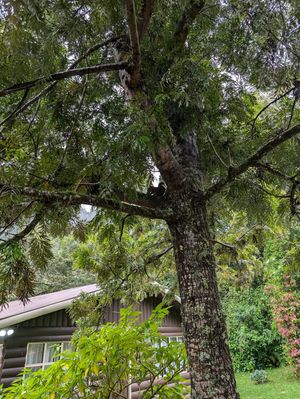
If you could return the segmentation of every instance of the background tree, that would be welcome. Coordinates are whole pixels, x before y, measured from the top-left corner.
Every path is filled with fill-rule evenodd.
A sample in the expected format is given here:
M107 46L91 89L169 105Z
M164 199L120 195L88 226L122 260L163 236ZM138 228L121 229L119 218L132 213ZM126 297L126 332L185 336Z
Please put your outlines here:
M15 286L19 298L26 299L33 289L34 270L30 258L30 248L47 239L33 237L34 231L62 232L70 221L73 226L81 204L135 216L166 221L172 241L182 308L182 317L191 375L192 398L238 398L227 342L225 323L220 304L213 251L215 219L220 220L226 207L248 211L260 219L269 202L265 200L269 195L282 200L294 215L298 215L298 153L299 113L297 109L299 61L299 5L297 1L216 2L200 0L175 1L167 0L85 1L58 1L26 2L16 0L1 2L1 44L0 111L3 116L1 124L1 233L2 303L11 286ZM149 182L156 171L164 183L155 188ZM50 247L39 244L42 254Z
M48 262L47 267L42 269L37 268L35 280L36 280L35 287L35 294L39 294L47 292L52 292L94 283L95 281L95 275L85 270L79 270L73 267L73 254L79 246L79 242L71 235L68 235L60 239L53 240L52 248L53 256Z

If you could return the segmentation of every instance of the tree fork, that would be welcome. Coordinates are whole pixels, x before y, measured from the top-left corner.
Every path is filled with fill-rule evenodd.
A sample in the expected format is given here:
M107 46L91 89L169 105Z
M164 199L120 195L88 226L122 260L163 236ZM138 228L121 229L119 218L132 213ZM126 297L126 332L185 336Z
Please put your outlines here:
M221 308L217 284L216 267L207 218L206 204L203 195L203 187L202 176L199 170L199 152L196 140L193 133L178 141L175 149L157 142L153 155L153 159L167 185L173 217L167 220L173 240L175 260L181 299L181 314L191 378L191 399L240 399L236 387L231 358L227 342L227 334L225 320ZM128 102L132 101L138 93L142 93L143 82L133 88L130 82L133 80L132 71L120 71L120 79ZM117 62L126 60L128 55L115 52ZM201 10L205 2L198 8L198 2L191 1L197 5L197 12L191 14L192 20ZM149 99L140 103L141 109L145 109L149 103ZM131 47L134 47L131 39Z

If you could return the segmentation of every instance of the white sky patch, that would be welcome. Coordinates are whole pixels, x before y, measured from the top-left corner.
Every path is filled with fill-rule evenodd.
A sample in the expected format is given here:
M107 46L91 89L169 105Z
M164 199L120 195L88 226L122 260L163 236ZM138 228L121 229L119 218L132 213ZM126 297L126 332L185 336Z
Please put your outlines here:
M92 208L92 206L91 205L83 204L80 206L87 212L91 212Z

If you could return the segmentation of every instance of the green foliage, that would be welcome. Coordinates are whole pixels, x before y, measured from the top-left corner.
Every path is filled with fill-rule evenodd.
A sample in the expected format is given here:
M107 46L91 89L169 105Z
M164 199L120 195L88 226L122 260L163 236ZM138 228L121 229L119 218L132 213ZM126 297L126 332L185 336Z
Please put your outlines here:
M146 193L149 180L153 179L156 163L155 150L158 145L166 145L179 160L179 141L192 131L196 138L205 188L227 175L229 166L235 167L288 123L293 99L292 95L285 97L263 113L252 130L252 119L275 96L291 86L293 77L299 74L297 27L299 12L297 2L280 0L249 2L228 1L216 3L208 1L203 11L190 26L185 46L181 47L174 37L177 25L189 1L159 0L156 4L147 33L141 42L141 72L143 79L142 90L135 94L135 100L128 103L124 97L118 73L92 74L82 77L78 76L61 81L22 113L14 116L0 127L1 184L31 187L42 190L65 191L119 201L119 192L124 193L129 200L135 200L135 191ZM2 88L67 69L93 46L111 37L120 37L128 31L124 2L87 0L82 5L75 1L14 1L2 1L0 8L0 65L1 69L0 84ZM286 182L270 173L253 168L236 180L218 201L209 204L211 213L216 213L224 228L231 212L243 213L249 225L256 223L273 225L274 210L279 207L286 214L289 209L287 198L280 198L288 189ZM43 223L19 241L23 251L34 263L30 284L34 283L34 271L43 267L49 257L49 236L65 234L70 226L75 229L80 206L70 206L64 198L59 204L46 205ZM137 240L141 245L118 243L117 236L122 217L106 217L104 212L99 211L97 228L115 229L115 254L105 245L101 260L87 258L87 263L110 281L112 273L105 265L110 255L114 264L120 259L117 277L120 281L129 273L133 278L145 267L139 259L151 255L142 239ZM0 195L1 230L12 225L17 233L31 221L40 206L38 201L30 202L16 190L9 195ZM233 272L249 282L256 266L261 267L256 245L239 248L238 261L221 259L220 264L227 274L229 262L237 269ZM277 149L264 160L293 176L299 167L297 140L291 140L280 148L289 155L285 157ZM0 123L22 104L34 98L48 86L43 82L27 91L0 98ZM78 67L115 62L115 44L91 53L78 63ZM165 277L157 276L150 269L148 275L174 287L176 282L171 272ZM88 235L88 241L98 241L80 224L81 236ZM162 260L156 260L157 270L167 271ZM247 252L250 256L246 269L242 264ZM142 8L142 0L136 0L137 14ZM300 119L296 108L293 123ZM166 259L173 265L172 256L169 252ZM140 278L141 287L146 285L146 278ZM82 256L90 244L80 248ZM276 198L267 193L273 191L280 195ZM134 248L138 255L126 255ZM154 223L151 228L158 230L162 227ZM159 244L157 253L167 248ZM216 236L224 234L225 230L216 231ZM186 166L179 161L181 169Z
M44 269L48 262L53 256L51 242L44 225L38 225L34 230L30 238L29 242L29 246L28 253L31 260L34 265L39 269Z
M267 374L265 370L256 370L250 375L251 381L252 381L256 384L264 384L268 382L268 378Z
M272 237L266 242L264 254L265 262L265 269L268 280L271 284L282 286L284 282L284 276L288 275L296 282L295 290L299 289L300 285L300 250L299 245L300 233L299 224L295 221L292 220L279 234Z
M85 241L79 244L73 255L75 268L87 270L95 274L101 290L102 303L110 302L114 298L119 298L124 301L141 301L148 294L155 294L162 291L157 283L161 284L164 288L170 290L174 293L177 287L175 275L175 267L173 258L171 237L163 221L139 220L133 217L121 218L117 215L105 214L101 212L94 220L90 227L91 233L86 237ZM102 224L104 217L107 223Z
M95 283L96 276L86 270L74 270L73 263L73 255L81 243L74 238L74 236L70 234L60 239L51 239L51 245L53 254L54 255L47 259L47 268L44 268L37 270L36 275L35 294L47 292L52 292L88 284Z
M216 238L215 253L218 266L217 271L221 290L225 289L229 286L244 288L249 287L256 281L261 280L263 273L263 262L262 249L269 229L267 224L262 225L258 224L251 225L245 212L229 212L223 209L225 215L215 222Z
M281 337L273 324L273 318L268 296L264 292L262 287L258 287L243 291L231 289L224 299L223 304L227 320L229 333L229 344L231 351L234 366L236 371L252 371L256 369L261 369L278 366L284 360Z
M103 325L99 331L92 332L88 335L77 336L72 342L77 351L69 353L64 353L60 359L44 371L40 370L36 372L25 371L26 379L22 377L9 388L5 390L5 399L20 399L25 397L32 399L72 398L77 395L82 398L102 398L109 397L113 399L119 397L131 381L139 383L150 379L149 386L143 393L143 398L177 399L184 398L184 389L180 372L186 369L187 365L184 344L175 342L167 343L165 338L158 333L158 328L168 311L160 306L153 311L150 318L141 324L138 323L140 314L130 308L121 310L119 323Z
M0 272L1 276L0 285L0 303L5 304L13 292L25 303L28 297L33 295L33 285L32 281L34 276L34 269L30 264L23 251L23 249L17 242L12 245L4 247L0 255Z

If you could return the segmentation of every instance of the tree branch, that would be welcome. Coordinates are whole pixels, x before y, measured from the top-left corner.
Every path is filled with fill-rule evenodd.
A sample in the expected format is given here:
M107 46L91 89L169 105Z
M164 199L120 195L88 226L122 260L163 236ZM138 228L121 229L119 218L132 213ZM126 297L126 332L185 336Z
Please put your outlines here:
M233 245L228 243L222 242L218 240L213 239L212 242L214 244L220 245L228 249L229 250L236 252L237 252L237 250L236 246Z
M256 152L237 167L231 167L228 171L227 177L221 179L207 190L205 194L205 198L209 198L218 193L225 187L229 184L233 182L238 177L247 171L250 167L257 166L257 163L266 155L270 152L275 149L281 144L295 136L300 133L300 124L298 124L293 127L287 130L281 132L274 138L259 148Z
M295 214L299 219L299 212L297 209L298 202L296 198L295 197L297 186L297 182L293 182L290 192L290 207L291 213L294 217Z
M144 0L141 12L139 16L138 29L140 43L149 26L152 14L153 14L155 4L155 0Z
M152 209L163 208L166 203L165 199L164 199L157 197L151 197L147 194L146 194L136 191L133 196L129 196L125 194L126 193L119 191L115 190L114 189L113 194L120 201L132 204L139 206L150 208Z
M23 105L23 100L17 107L13 112L0 123L0 127L13 117L15 117L22 112L39 100L42 97L48 93L57 85L58 81L54 81L34 97L24 104ZM107 45L115 42L121 38L119 37L114 37L101 42L96 44L90 48L81 56L76 60L69 66L68 70L74 69L80 62L84 60L90 55L101 48L107 46Z
M126 0L127 19L128 23L129 32L131 49L132 53L132 59L133 67L130 73L130 86L134 88L139 85L140 77L140 67L141 61L140 48L138 31L135 7L135 0Z
M0 238L7 230L8 229L15 224L15 223L20 217L23 213L31 207L34 202L35 201L30 201L13 219L3 227L3 228L0 232Z
M0 127L6 123L6 122L14 117L22 107L24 104L29 92L29 91L28 87L24 92L24 93L21 100L20 101L17 105L15 109L0 123Z
M165 255L174 248L173 244L166 249L164 250L160 253L152 255L145 261L144 266L148 265L148 264L152 263L157 260L158 260Z
M296 176L289 176L283 173L268 163L267 163L260 162L255 165L258 168L264 169L265 170L271 174L272 174L282 179L289 181L293 181L295 177Z
M132 215L126 215L123 219L122 217L120 229L119 241L121 242L122 240L123 233L126 219L130 217Z
M67 69L67 70L51 74L50 76L46 76L33 80L16 84L0 91L0 97L6 96L13 93L31 88L43 83L58 81L75 76L83 76L88 74L99 73L118 70L125 69L128 64L125 62L118 62L120 63L105 64L101 64L82 68L72 69Z
M34 229L37 225L43 218L47 209L48 209L49 205L49 202L47 205L43 205L41 209L37 212L31 221L23 230L16 234L11 238L7 240L0 245L0 249L5 247L11 244L19 241L26 237L30 232L34 230Z
M259 189L259 190L271 196L276 198L285 199L290 198L290 195L288 194L278 194L270 191L266 189L259 184L252 182L250 183L254 185Z
M216 156L219 160L223 166L225 166L226 170L228 167L228 166L224 161L217 151L215 147L211 138L208 133L206 133L207 137L208 140Z
M23 195L44 203L55 202L63 204L63 206L73 206L85 204L97 207L101 207L105 209L118 211L133 215L154 219L163 219L167 220L172 218L173 212L167 209L152 209L145 207L137 206L129 203L87 194L79 194L68 191L55 191L39 190L29 187L14 186L0 183L0 190L4 193Z
M103 47L105 47L110 44L113 43L117 42L121 37L122 36L116 36L118 37L113 37L101 42L96 44L88 49L85 53L72 63L68 69L72 69L76 67L80 62L86 59L90 55L96 51Z
M24 111L29 107L38 101L45 95L49 93L57 84L59 82L55 81L53 82L45 88L39 93L31 99L25 103L20 107L17 109L2 121L1 120L0 126L4 125L7 121L14 117L15 117Z
M174 37L176 43L183 45L188 35L190 27L196 18L201 12L203 9L205 4L205 0L190 0L189 4L188 4L177 24L177 26Z
M260 110L259 112L253 120L252 123L251 132L253 133L255 129L255 125L257 120L262 113L268 109L271 105L275 103L281 99L285 97L289 94L294 90L294 87L293 87L283 94L277 97ZM289 126L288 127L289 129Z

